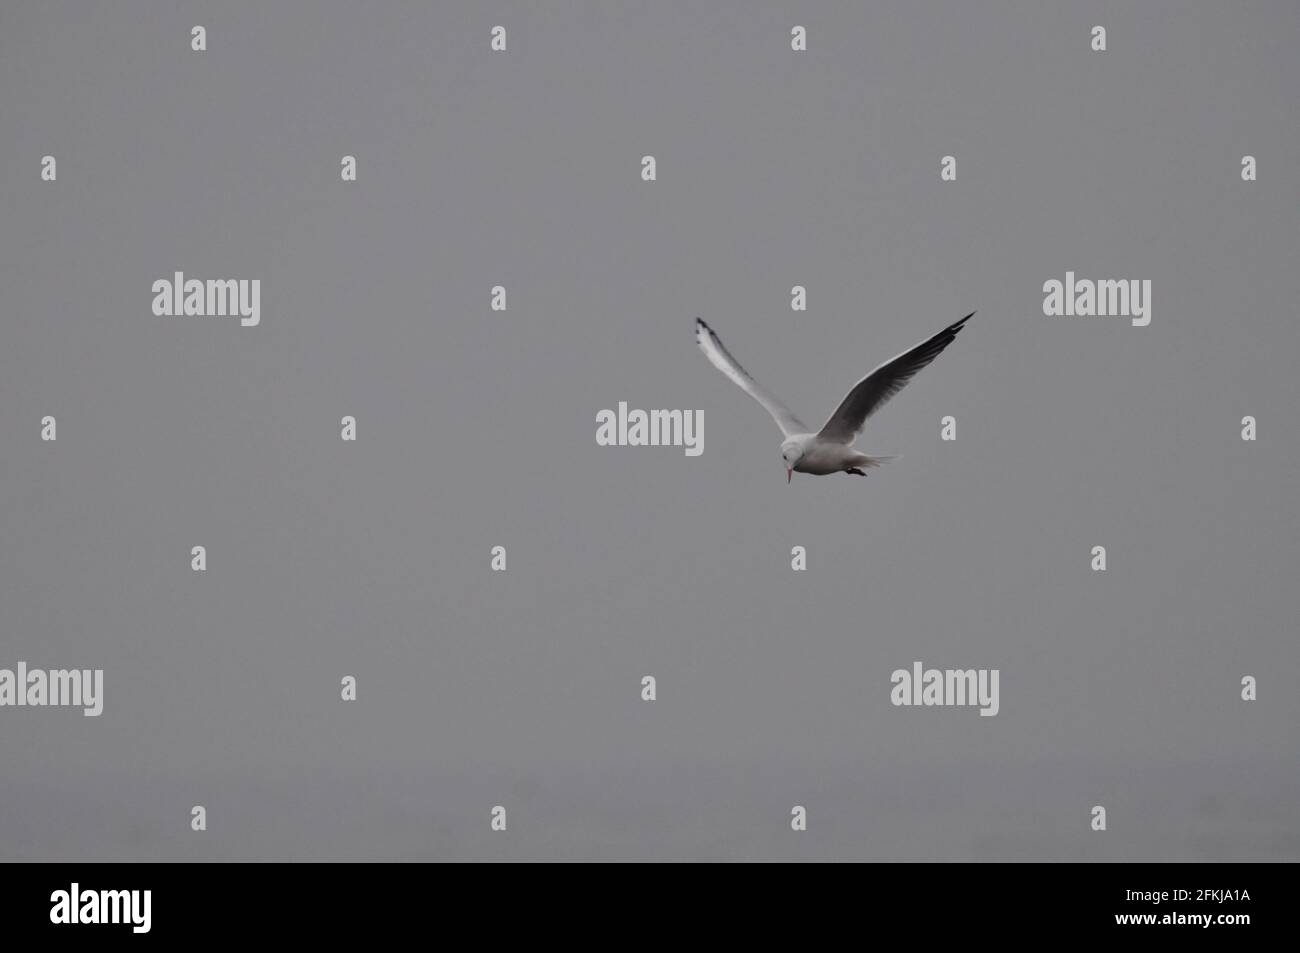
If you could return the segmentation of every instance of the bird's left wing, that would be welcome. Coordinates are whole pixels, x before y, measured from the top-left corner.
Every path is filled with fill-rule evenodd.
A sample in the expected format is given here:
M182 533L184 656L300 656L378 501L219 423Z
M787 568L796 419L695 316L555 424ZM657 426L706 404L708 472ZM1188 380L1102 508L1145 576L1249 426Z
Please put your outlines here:
M772 416L786 437L807 432L807 428L793 413L759 385L728 352L712 329L701 318L696 318L696 336L698 345L710 362L763 406Z
M819 433L819 437L828 441L846 444L852 443L862 429L867 418L897 393L923 368L935 359L955 338L974 311L932 337L878 367L852 389Z

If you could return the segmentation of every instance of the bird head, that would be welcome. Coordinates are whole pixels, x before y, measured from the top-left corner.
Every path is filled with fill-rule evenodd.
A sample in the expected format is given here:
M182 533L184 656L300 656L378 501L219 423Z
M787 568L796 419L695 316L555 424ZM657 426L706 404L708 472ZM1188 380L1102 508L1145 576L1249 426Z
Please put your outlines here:
M793 470L804 454L804 448L800 442L793 440L789 440L783 444L781 450L784 463L787 470L787 482L791 482Z

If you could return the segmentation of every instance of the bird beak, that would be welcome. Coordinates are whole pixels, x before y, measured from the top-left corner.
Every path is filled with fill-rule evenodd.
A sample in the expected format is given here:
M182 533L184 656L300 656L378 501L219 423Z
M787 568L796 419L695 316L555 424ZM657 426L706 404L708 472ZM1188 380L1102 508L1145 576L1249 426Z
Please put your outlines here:
M787 483L789 484L792 479L792 472L793 472L791 468L787 468Z

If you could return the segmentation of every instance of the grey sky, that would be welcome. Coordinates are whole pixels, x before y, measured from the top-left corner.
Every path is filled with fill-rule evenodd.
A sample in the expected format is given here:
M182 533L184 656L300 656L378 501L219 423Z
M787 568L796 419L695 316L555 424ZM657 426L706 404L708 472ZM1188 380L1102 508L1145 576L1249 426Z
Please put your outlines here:
M677 859L1300 859L1297 435L1298 10L1294 3L393 3L26 3L0 9L0 666L104 668L105 712L0 709L0 859L672 858ZM692 338L696 314L801 417L820 424L863 372L977 308L964 334L869 424L858 446L904 457L864 478L799 476L787 487L773 421L703 359ZM1001 669L1001 712L891 707L889 674L913 663ZM262 279L261 322L153 316L151 283L173 273ZM1152 280L1153 320L1043 316L1041 284L1065 275ZM597 447L595 413L618 405L703 410L705 450ZM508 28L508 53L488 53L490 27ZM358 156L359 182L338 181L342 155ZM1109 831L1088 831L1091 805L1107 805ZM208 807L209 831L189 831L190 805ZM1108 27L1108 52L1088 51L1092 24ZM788 830L794 803L810 810L806 835ZM1240 181L1241 155L1258 156L1259 182ZM793 24L809 28L809 52L789 51ZM342 675L359 677L357 702L338 700ZM506 834L488 829L493 804L510 810ZM193 24L208 28L208 52L188 50ZM793 284L808 287L808 312L790 312ZM343 414L358 418L357 443L338 439ZM643 154L657 157L658 182L639 181ZM508 572L487 570L496 544L508 547ZM658 701L639 700L642 675L658 677ZM1245 674L1259 677L1259 701L1239 700ZM487 308L495 284L508 287L509 311ZM42 155L58 158L58 182L40 181ZM1259 418L1258 442L1239 439L1244 414ZM794 544L808 547L809 571L790 571ZM58 417L57 443L39 441L44 415ZM208 572L188 568L195 544L208 547ZM939 161L956 156L957 182L939 182ZM1097 544L1108 547L1108 572L1088 569ZM957 416L958 440L938 439L945 414Z

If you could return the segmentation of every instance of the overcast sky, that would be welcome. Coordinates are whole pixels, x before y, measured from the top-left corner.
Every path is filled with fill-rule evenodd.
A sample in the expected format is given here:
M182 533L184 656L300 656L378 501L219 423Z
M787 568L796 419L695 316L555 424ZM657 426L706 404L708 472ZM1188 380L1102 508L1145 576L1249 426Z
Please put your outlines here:
M335 3L4 4L0 32L0 667L104 668L105 710L0 709L0 859L1300 859L1297 435L1297 7L1292 3ZM868 425L861 448L903 457L867 477L785 477L773 421L698 353L691 322L703 315L744 366L815 427L871 367L977 308L964 334ZM179 270L192 277L261 279L261 321L153 316L151 284ZM925 666L1000 669L1000 712L891 706L890 672ZM1152 281L1152 320L1044 316L1042 285L1066 274ZM595 414L619 406L701 410L705 451L597 446ZM342 155L358 157L358 182L339 181ZM1092 805L1107 806L1108 832L1088 830ZM790 832L792 805L808 807L808 832ZM1108 27L1108 51L1088 50L1094 23ZM809 51L790 51L792 25L808 27ZM1259 181L1240 181L1243 154L1258 157ZM791 546L807 547L808 572L790 571ZM1240 700L1241 676L1259 678L1258 701ZM208 808L208 831L189 830L193 804ZM496 23L509 31L504 55L487 48ZM207 52L188 49L193 24L207 27ZM357 442L339 440L341 416L357 417ZM489 571L492 546L507 547L508 571ZM190 571L191 546L207 547L208 571ZM1107 546L1108 571L1090 571L1092 546ZM790 311L794 284L808 287L808 311ZM340 701L339 680L357 676L358 700ZM656 156L658 180L641 182L641 156ZM939 181L942 156L956 156L957 181ZM488 828L496 804L508 808L508 832ZM657 677L658 700L640 700L641 676ZM39 179L44 154L58 159L57 182ZM508 311L488 309L496 284L508 288ZM43 416L57 417L57 442L39 440ZM940 441L942 416L957 417L957 441ZM1246 414L1258 417L1258 441L1239 439Z

